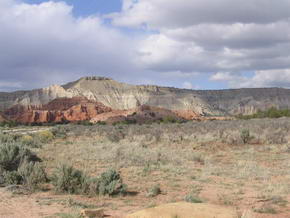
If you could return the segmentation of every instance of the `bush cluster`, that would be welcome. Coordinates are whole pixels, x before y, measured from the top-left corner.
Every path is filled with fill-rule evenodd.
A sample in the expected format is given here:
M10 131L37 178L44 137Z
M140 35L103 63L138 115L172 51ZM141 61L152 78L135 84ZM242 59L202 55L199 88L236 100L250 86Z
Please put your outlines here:
M38 157L28 149L15 143L7 143L5 144L0 144L0 185L22 185L32 191L40 189L42 184L46 183L48 181L46 173ZM111 196L119 194L124 194L126 191L126 186L122 181L120 174L114 170L109 170L101 174L99 177L91 178L81 171L69 166L63 165L58 167L51 178L51 180L56 192L61 193L77 194L96 195L107 195Z
M87 179L83 172L72 167L71 166L61 165L55 171L51 179L54 186L56 192L60 193L79 194L83 193L83 189L85 188L85 183Z
M0 122L0 127L10 127L8 128L15 127L21 125L21 124L15 121L2 121L4 122Z
M10 143L6 144L0 144L0 168L6 171L13 171L17 170L24 161L33 162L41 161L40 160L37 156L28 149L18 145L14 143Z
M14 143L9 143L5 144L0 144L0 176L2 179L1 183L5 183L3 184L8 185L16 184L14 185L22 184L26 186L29 190L35 190L39 188L40 184L44 183L47 179L46 174L43 168L40 164L40 159L33 153L28 149L18 145Z
M160 122L163 123L180 123L181 121L171 116L165 116L167 117L162 118Z
M30 162L26 161L19 167L18 172L22 179L22 183L30 189L33 190L39 189L41 184L42 184L48 181L46 173L42 165L38 162Z
M254 114L250 115L238 115L237 118L246 120L250 119L261 118L277 118L286 117L290 117L290 109L278 109L273 107L267 110L263 111L261 111L261 110Z
M119 121L112 124L114 125L128 125L137 124L137 120L135 119L125 119L127 120Z
M94 190L96 194L103 195L110 195L110 196L118 194L124 194L126 191L126 186L127 185L123 184L122 179L120 175L117 171L113 170L109 170L103 173L102 173L100 177L94 180Z
M13 135L2 133L0 133L0 143L10 143L15 142L19 140L20 136L15 134Z
M111 196L119 194L124 194L126 191L126 185L122 183L122 178L118 172L114 170L109 170L101 174L101 176L96 178L91 178L79 170L75 169L70 166L62 165L57 168L52 178L52 182L54 186L57 193L81 194L92 195L107 195Z
M51 142L55 137L52 131L46 130L35 133L23 135L18 134L0 133L0 143L7 144L12 144L14 143L19 144L30 147L38 148L42 146L44 144Z

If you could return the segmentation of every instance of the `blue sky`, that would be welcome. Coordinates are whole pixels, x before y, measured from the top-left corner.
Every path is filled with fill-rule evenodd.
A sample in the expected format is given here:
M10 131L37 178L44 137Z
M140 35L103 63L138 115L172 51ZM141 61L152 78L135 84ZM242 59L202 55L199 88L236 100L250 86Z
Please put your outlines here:
M0 46L1 50L0 59L0 91L7 91L36 88L69 82L83 76L94 75L107 76L123 82L138 84L152 84L197 89L215 89L265 87L290 87L290 0L281 0L277 3L271 0L222 0L214 2L209 0L64 0L0 0Z
M121 0L61 0L74 7L73 12L75 16L88 16L96 14L106 14L119 11L121 10L122 4ZM25 0L24 2L33 4L37 4L48 1L46 0Z

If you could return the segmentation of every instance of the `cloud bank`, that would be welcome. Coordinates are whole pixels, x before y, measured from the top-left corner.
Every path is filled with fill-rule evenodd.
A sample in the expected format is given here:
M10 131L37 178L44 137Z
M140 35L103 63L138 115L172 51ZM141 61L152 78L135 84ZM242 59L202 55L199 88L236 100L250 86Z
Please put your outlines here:
M173 0L169 1L163 0L125 0L122 13L111 14L115 25L149 29L157 31L141 43L140 51L142 55L140 59L144 66L152 70L161 71L178 70L182 72L203 72L212 73L211 81L222 81L214 79L221 73L233 76L224 77L223 81L227 81L231 87L253 87L282 85L289 88L289 74L290 62L290 57L289 53L290 45L290 0L282 0L278 2L270 0L221 0L217 1L207 0ZM241 76L241 72L252 72L256 75L251 79ZM241 83L237 80L246 81Z
M0 0L0 49L0 90L37 87L53 83L59 83L76 79L81 76L92 74L108 76L118 79L127 78L136 78L135 82L147 80L153 81L166 77L180 81L186 76L207 75L208 83L226 83L228 87L266 87L273 86L290 87L290 0L279 0L279 2L271 0L170 0L123 0L123 6L121 12L102 16L74 17L72 13L72 7L66 3L49 1L39 4L30 4L24 3L20 0ZM201 84L183 80L180 84L181 87L191 88ZM139 34L132 34L135 30Z

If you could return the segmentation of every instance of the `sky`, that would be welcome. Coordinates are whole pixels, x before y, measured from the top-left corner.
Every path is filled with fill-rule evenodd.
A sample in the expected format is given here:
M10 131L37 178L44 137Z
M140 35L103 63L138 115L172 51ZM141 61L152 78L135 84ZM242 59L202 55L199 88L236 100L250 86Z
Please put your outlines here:
M192 89L218 89L264 87L290 87L290 0L178 0L39 0L0 0L0 91L11 91L44 87L54 84L63 84L77 79L83 76L106 76L122 82L134 84L150 84Z

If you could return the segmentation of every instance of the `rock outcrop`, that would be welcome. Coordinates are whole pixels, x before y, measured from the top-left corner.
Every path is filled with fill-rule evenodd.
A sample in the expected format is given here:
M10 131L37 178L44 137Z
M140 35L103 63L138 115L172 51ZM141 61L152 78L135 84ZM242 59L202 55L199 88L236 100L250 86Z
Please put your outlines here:
M57 98L70 98L80 96L84 97L92 101L99 102L115 110L127 110L135 108L142 105L147 105L166 109L174 111L183 111L182 114L191 117L198 115L215 115L219 116L243 114L251 114L257 112L257 110L264 110L271 107L282 108L290 108L290 89L274 88L234 89L230 90L193 90L145 85L131 85L115 81L109 78L99 77L85 77L73 82L69 83L63 86L55 85L46 88L29 91L21 91L9 93L0 93L0 111L4 111L13 106L18 105L40 107Z
M7 119L15 121L22 123L42 123L57 122L78 121L89 120L99 114L111 111L112 109L103 105L102 103L91 101L83 97L75 97L71 98L59 98L52 101L42 106L30 106L16 105L5 111L4 114Z
M149 208L126 216L126 218L170 218L174 217L183 218L237 218L239 217L237 213L233 208L229 208L221 206L209 204L197 204L182 202L167 204L152 208Z
M143 105L136 108L128 110L114 110L110 112L100 114L94 117L91 121L91 122L95 123L104 121L108 123L113 123L125 121L130 121L138 123L147 123L151 122L164 120L173 121L180 121L187 120L180 116L176 113L170 110L146 105Z

